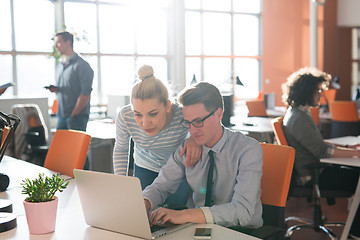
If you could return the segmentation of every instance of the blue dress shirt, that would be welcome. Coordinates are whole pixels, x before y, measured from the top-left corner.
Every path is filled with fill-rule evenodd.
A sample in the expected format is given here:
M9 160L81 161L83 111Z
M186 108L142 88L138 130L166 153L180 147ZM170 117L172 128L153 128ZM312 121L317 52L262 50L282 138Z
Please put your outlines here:
M183 146L180 146L161 169L159 175L152 184L143 191L144 198L149 200L153 208L162 204L168 196L175 192L178 187L186 178L193 192L193 199L196 207L201 207L207 223L215 223L226 227L240 225L246 227L257 228L263 225L262 214L262 204L260 199L261 191L262 163L263 158L261 145L254 139L246 136L239 132L234 132L224 127L224 132L222 138L211 149L214 153L215 164L214 165L212 197L213 203L212 207L204 207L205 201L208 169L210 164L208 153L210 148L203 146L202 153L202 157L193 167L185 168L185 156L180 156Z

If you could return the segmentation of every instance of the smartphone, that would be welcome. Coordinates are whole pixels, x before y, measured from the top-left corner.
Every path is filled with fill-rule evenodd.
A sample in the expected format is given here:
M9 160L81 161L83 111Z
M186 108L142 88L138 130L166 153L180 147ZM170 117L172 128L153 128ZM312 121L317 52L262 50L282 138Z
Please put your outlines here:
M196 228L194 236L194 239L211 239L211 228Z

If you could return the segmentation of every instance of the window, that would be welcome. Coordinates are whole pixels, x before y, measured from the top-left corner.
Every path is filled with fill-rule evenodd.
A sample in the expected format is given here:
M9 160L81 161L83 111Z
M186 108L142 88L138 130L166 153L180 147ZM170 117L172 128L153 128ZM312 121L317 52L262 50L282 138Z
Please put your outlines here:
M0 81L14 83L15 87L8 90L3 96L40 96L49 97L49 104L53 101L55 95L45 90L42 87L55 82L54 74L55 64L54 59L48 56L52 51L55 26L65 25L67 30L74 33L79 40L74 42L74 50L87 60L95 71L91 104L107 104L108 95L128 95L137 77L137 69L144 64L151 64L154 68L156 77L168 84L176 93L184 86L190 84L194 77L199 81L209 81L218 86L223 92L232 91L241 98L256 97L259 90L261 59L260 41L261 11L261 0L170 0L65 0L61 3L47 0L1 0L0 5L0 30L4 33L0 40ZM231 81L238 75L245 87L234 86ZM55 18L55 12L64 14Z
M185 37L186 71L186 83L189 84L193 81L194 76L197 81L207 81L213 83L223 92L230 92L234 91L235 95L240 98L255 98L258 94L260 86L260 63L261 59L260 44L260 17L261 9L260 0L226 0L222 1L210 0L185 0ZM232 83L238 75L245 87L235 86Z
M27 97L50 96L50 94L42 88L54 80L54 60L48 56L52 48L52 38L54 31L54 6L50 1L44 0L35 0L31 1L25 0L4 0L0 2L0 29L3 34L0 41L0 71L1 81L6 82L12 82L16 85L5 92L4 96L18 95Z
M165 82L168 80L167 73L168 65L167 60L169 57L167 52L168 6L167 1L135 1L130 0L114 1L95 1L91 2L77 1L65 1L64 8L65 25L68 30L81 35L85 34L88 41L80 41L74 46L74 50L81 53L85 56L95 56L91 64L98 82L94 81L92 98L92 102L101 103L107 103L107 95L129 95L132 87L137 78L137 69L143 64L151 64L154 68L155 76ZM81 11L81 18L78 16Z
M353 28L352 31L352 84L351 88L352 98L354 100L359 100L360 98L360 47L360 28Z

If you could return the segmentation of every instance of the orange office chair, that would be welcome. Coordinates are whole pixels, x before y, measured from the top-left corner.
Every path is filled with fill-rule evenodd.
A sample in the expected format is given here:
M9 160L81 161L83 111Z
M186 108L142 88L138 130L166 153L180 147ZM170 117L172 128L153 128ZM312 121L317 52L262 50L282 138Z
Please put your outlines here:
M346 136L356 136L360 135L360 126L359 117L357 109L356 103L352 101L335 101L330 103L329 108L330 106L331 120L331 138Z
M287 197L291 179L295 155L295 151L293 147L270 144L262 143L261 144L263 151L263 173L261 183L261 191L262 189L261 197L263 208L263 215L264 225L258 229L247 232L251 235L263 239L283 239L285 232L285 219L284 215ZM242 231L242 229L234 227L233 229Z
M51 107L51 115L54 116L57 114L58 108L58 102L56 98L53 102L52 106Z
M275 118L271 121L274 133L276 140L279 145L288 145L288 143L286 139L285 135L282 128L283 122L283 118L285 117L279 117Z
M310 220L304 218L292 216L286 218L285 221L286 224L291 221L295 221L300 222L300 224L291 226L286 232L285 239L290 239L292 234L296 231L305 228L309 229L313 229L316 231L322 231L327 234L331 239L336 235L327 227L336 226L342 226L342 223L329 223L325 221L322 215L320 200L322 198L326 198L329 205L335 203L334 199L339 197L346 198L350 197L351 193L346 191L342 191L328 190L319 189L318 177L320 169L330 165L320 163L307 166L309 168L314 169L312 178L313 182L312 186L301 186L296 184L295 178L296 172L294 172L291 182L290 188L288 193L290 197L306 198L310 201L314 201L313 210L313 218ZM279 144L284 145L288 145L288 143L282 127L283 123L283 117L279 117L272 120L272 124L275 136Z
M264 101L264 92L263 91L259 91L259 93L257 99L258 100L260 101Z
M248 116L251 117L266 117L268 116L266 111L266 107L264 101L258 100L247 100L246 103L247 107L249 111Z
M284 213L292 174L295 155L295 151L293 147L270 144L261 143L263 151L263 174L261 184L262 193L261 194L261 198L263 206L263 219L264 221L263 232L268 232L269 228L272 229L273 227L283 229L278 234L278 239L283 239L279 236L284 236L285 230L285 225L284 223L285 217ZM257 237L262 238L264 235L260 235L261 227L258 231Z
M321 96L320 99L319 104L323 106L328 106L331 102L335 101L337 90L335 89L327 89L329 90L324 90L321 92Z
M45 160L44 167L51 170L73 177L73 169L83 169L90 144L91 136L86 133L81 131L71 130L57 130L54 134Z

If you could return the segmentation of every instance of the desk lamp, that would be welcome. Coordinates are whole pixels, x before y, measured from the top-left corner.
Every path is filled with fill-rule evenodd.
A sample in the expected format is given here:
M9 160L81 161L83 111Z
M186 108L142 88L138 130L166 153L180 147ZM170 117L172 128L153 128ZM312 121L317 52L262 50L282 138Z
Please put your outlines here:
M14 135L16 129L20 122L20 118L18 116L11 114L7 115L0 111L0 164L3 157L5 151L8 145L11 141ZM11 230L17 226L16 220L16 216L12 212L12 205L11 201L4 199L0 199L0 232ZM9 184L9 177L5 174L0 173L0 192L5 191ZM3 133L6 128L6 134Z
M224 107L224 113L223 117L222 122L224 126L229 127L233 126L235 125L231 123L230 119L233 115L234 111L234 85L232 85L232 90L230 94L227 94L223 93ZM243 86L245 85L243 84L238 76L236 76L235 87L236 85ZM233 84L234 84L232 80L231 82ZM231 80L233 79L232 77Z
M236 84L241 86L245 86L244 85L241 81L237 75L236 80Z
M193 74L193 77L191 81L191 85L198 83L197 82L197 80L195 74Z

